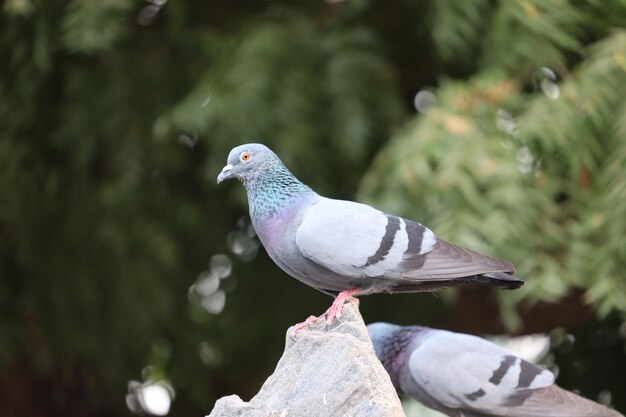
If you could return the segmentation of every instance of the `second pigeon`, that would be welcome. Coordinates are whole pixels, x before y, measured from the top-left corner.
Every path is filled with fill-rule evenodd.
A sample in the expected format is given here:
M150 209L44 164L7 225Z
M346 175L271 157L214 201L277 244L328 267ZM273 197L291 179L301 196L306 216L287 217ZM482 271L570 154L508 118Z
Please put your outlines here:
M489 341L475 336L419 326L402 326L386 323L374 323L367 326L377 356L389 374L392 382L398 391L419 401L426 406L453 417L480 417L497 416L520 417L623 417L620 413L561 388L554 383L555 376L549 371L526 361Z

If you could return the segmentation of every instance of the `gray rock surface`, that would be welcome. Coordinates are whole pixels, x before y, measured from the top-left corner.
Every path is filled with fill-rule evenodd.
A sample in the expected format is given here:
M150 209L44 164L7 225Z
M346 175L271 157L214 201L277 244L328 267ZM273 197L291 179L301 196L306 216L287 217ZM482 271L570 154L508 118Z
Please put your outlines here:
M346 417L405 417L402 407L389 377L376 357L364 323L358 309L358 302L352 301L345 305L342 316L326 331L326 320L320 319L309 329L301 329L294 339L287 333L285 350L274 372L266 381L257 395L247 403L235 395L219 398L209 417L307 417L323 417L327 416Z

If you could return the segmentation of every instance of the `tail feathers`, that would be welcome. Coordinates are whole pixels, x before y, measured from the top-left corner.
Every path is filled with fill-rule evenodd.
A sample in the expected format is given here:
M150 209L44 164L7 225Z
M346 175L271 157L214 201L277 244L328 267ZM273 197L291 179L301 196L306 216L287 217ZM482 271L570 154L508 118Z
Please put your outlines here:
M421 281L407 280L398 281L389 286L386 290L391 293L427 292L456 287L469 284L477 285L484 285L500 289L516 289L522 286L525 282L514 276L503 272L492 272L488 273L455 278L434 280L430 281L425 280Z
M536 390L524 402L521 406L508 408L504 414L511 417L625 417L616 411L570 392L561 388L554 384L548 387Z
M476 279L477 282L484 280L484 283L488 285L496 288L505 289L517 289L521 287L525 282L513 275L508 274L503 272L491 272L489 273L485 273L477 276Z

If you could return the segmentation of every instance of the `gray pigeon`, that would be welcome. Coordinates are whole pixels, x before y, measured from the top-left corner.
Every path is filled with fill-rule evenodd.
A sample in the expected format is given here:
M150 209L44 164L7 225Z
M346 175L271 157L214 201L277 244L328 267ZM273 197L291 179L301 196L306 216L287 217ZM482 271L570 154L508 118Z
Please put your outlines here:
M475 336L418 326L401 326L385 323L375 323L367 326L377 356L389 374L392 382L398 391L417 400L426 406L454 417L508 416L515 417L624 417L619 413L554 385L555 376L549 371L526 361L484 339Z
M391 293L432 291L465 283L478 283L506 289L518 288L524 283L513 275L514 267L511 263L490 257L446 242L420 223L388 214L364 204L327 198L319 195L296 178L285 166L275 153L262 144L246 144L231 149L225 166L217 178L218 183L230 178L240 178L247 191L250 215L254 228L269 255L280 268L300 281L337 298L326 313L329 324L340 314L344 302L357 295L385 292ZM306 322L298 324L295 331L316 318L312 316Z

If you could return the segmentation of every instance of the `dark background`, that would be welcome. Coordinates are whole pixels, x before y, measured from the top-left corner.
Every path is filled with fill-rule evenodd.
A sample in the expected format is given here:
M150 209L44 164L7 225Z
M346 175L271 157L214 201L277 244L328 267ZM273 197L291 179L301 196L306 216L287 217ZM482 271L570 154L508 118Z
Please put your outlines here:
M359 200L424 223L445 239L513 261L527 283L521 290L505 293L472 288L435 294L377 295L360 300L365 320L422 324L482 335L548 333L554 346L543 363L558 371L558 384L626 412L626 139L626 4L622 1L389 1L375 0L320 1L6 0L0 4L0 416L123 416L142 410L136 393L155 382L174 390L170 416L207 415L218 397L235 393L248 400L260 387L281 355L287 326L324 311L332 300L285 275L269 259L250 231L244 190L239 184L214 184L232 146L256 140L272 147L299 178L326 196Z

